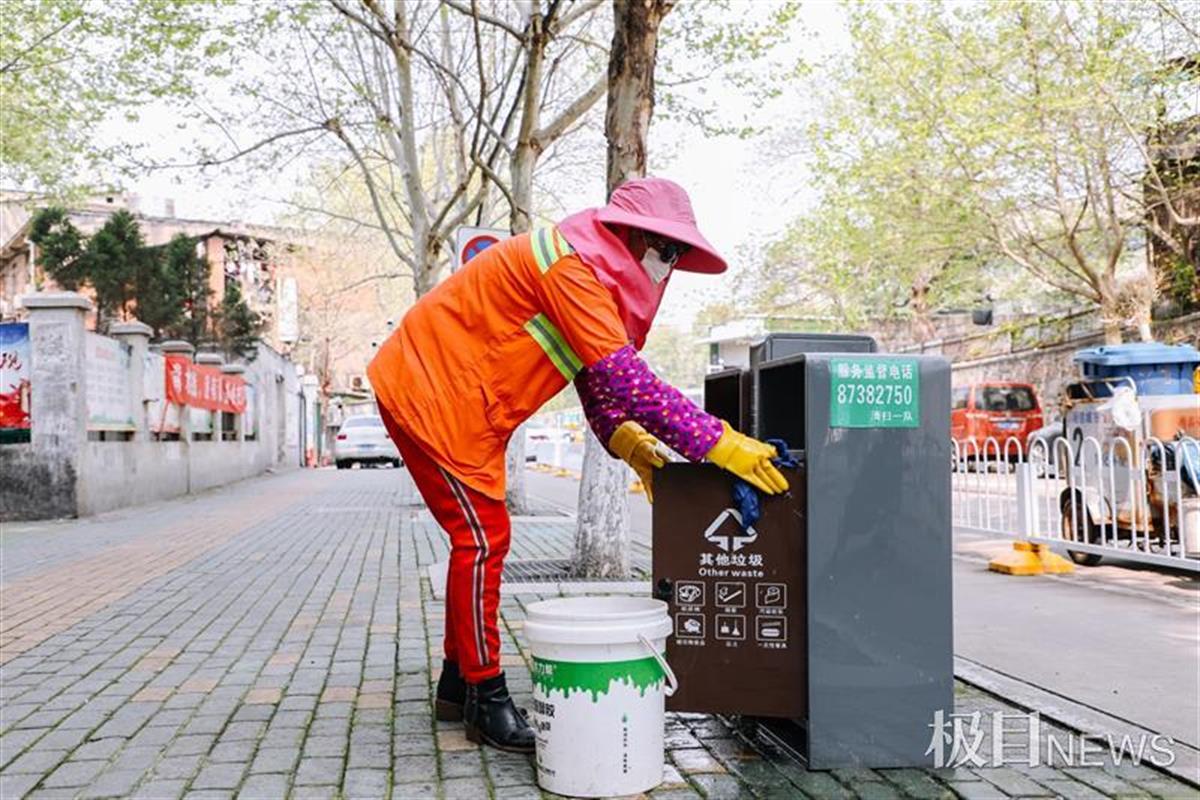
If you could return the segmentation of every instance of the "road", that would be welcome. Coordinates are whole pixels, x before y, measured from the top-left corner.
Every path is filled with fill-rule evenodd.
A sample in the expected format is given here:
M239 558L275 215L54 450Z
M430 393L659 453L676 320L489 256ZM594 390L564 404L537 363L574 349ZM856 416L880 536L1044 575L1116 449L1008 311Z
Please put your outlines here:
M1010 540L959 531L954 541L955 654L1104 712L1199 747L1197 712L1200 696L1200 581L1189 574L1112 560L1065 576L1014 577L987 571L986 561L1012 546ZM528 490L541 500L567 510L574 510L579 481L530 471ZM643 495L631 495L631 522L635 543L650 545L650 509Z

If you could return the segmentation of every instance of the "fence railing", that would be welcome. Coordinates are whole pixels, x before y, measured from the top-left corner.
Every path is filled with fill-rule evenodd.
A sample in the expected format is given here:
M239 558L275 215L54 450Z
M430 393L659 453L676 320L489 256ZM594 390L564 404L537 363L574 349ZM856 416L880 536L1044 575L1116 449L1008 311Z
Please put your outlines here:
M1064 547L1078 564L1093 564L1108 556L1200 572L1200 442L1190 437L1165 442L1156 438L1115 437L1104 442L1090 436L1073 442L1061 436L1053 441L1035 440L1027 453L1016 439L953 442L953 517L956 527Z

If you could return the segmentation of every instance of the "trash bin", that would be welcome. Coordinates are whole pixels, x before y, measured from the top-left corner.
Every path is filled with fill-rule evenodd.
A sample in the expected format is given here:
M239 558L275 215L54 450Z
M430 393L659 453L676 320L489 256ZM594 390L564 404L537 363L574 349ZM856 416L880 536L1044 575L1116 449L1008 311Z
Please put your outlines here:
M788 473L790 493L764 499L762 516L752 531L743 530L731 505L731 478L710 466L669 465L656 476L653 516L653 577L655 594L668 602L675 630L668 642L668 658L686 679L667 707L673 710L729 713L774 719L772 730L788 727L791 744L811 768L931 766L930 729L936 712L953 713L950 485L950 368L944 358L852 353L802 353L755 366L755 403L759 438L783 438L801 465Z
M877 342L868 335L812 333L776 333L768 335L760 342L750 347L749 354L748 387L749 409L743 414L744 426L737 429L743 432L763 438L757 422L757 412L759 407L758 366L793 356L810 353L845 352L872 353L877 351ZM707 409L721 416L720 410ZM706 405L708 396L706 383Z
M1075 354L1074 359L1080 366L1085 379L1095 381L1131 379L1136 386L1138 395L1160 395L1189 394L1194 392L1194 372L1200 364L1200 351L1190 345L1173 346L1155 342L1142 342L1082 349ZM1112 388L1101 385L1093 393L1097 396L1109 396Z
M751 430L752 420L752 385L750 373L740 368L728 368L706 375L704 381L704 407L706 411L728 421L736 430L747 433Z
M868 335L819 333L775 333L768 335L759 343L750 347L750 366L752 370L758 365L790 356L809 353L848 352L871 353L877 352L878 347L874 338Z

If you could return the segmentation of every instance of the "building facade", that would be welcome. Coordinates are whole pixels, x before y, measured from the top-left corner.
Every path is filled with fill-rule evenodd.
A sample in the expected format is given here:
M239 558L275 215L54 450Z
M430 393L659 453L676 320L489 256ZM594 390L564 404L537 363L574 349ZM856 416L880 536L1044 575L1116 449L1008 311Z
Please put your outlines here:
M296 262L311 244L305 232L281 227L238 224L175 217L173 203L167 200L159 214L147 213L136 196L112 194L94 197L70 209L70 220L85 236L94 233L116 212L123 209L135 215L147 246L164 245L180 233L195 239L198 254L208 265L212 304L219 305L230 283L239 282L243 299L264 320L263 340L280 352L289 352L301 338ZM21 320L27 316L19 301L23 295L41 291L53 291L60 288L37 264L36 245L28 239L31 216L46 204L38 198L24 193L0 193L0 320Z

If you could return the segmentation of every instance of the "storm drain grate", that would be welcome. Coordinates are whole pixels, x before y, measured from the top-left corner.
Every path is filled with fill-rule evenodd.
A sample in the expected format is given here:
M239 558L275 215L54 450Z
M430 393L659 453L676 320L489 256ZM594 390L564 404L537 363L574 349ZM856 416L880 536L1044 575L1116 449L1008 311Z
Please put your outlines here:
M509 559L504 562L502 581L509 583L549 583L572 582L624 582L630 580L646 580L648 575L647 565L635 563L631 566L632 578L618 578L602 579L575 577L570 575L571 559Z
M505 594L571 595L586 594L648 594L650 586L650 565L648 556L640 558L635 554L630 579L595 579L569 576L571 560L562 558L536 559L508 559L504 565L501 589ZM448 561L443 560L427 566L431 590L435 599L444 600Z

